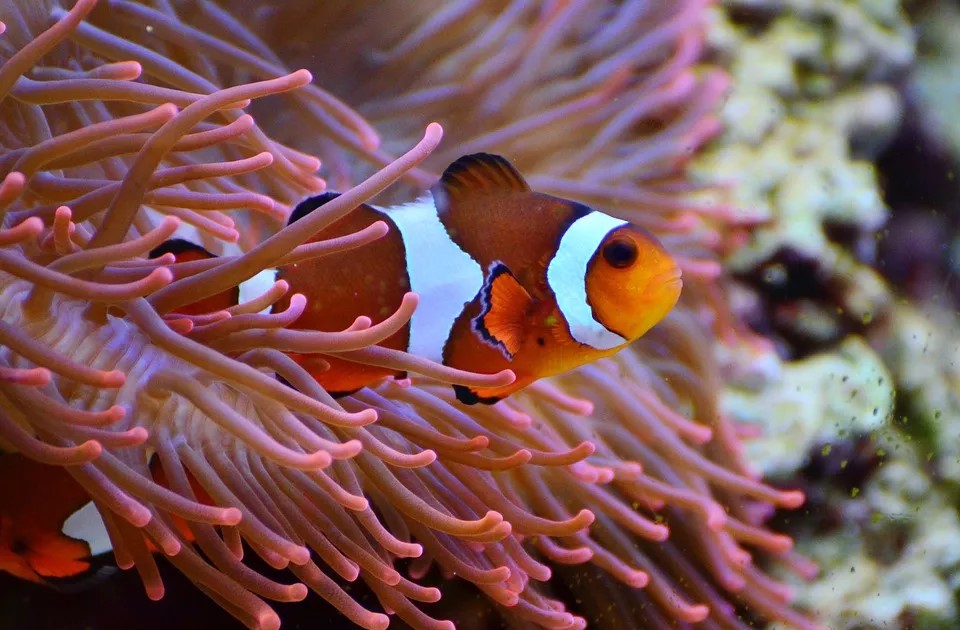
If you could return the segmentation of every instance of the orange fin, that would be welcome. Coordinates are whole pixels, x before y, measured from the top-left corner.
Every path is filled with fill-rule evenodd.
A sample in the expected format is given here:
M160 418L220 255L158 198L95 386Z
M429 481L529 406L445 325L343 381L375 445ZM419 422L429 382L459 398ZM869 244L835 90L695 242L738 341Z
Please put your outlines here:
M480 292L481 302L481 312L473 321L473 327L482 340L499 349L510 361L519 349L525 332L525 318L534 301L508 268L502 263L496 260L491 266L486 280Z
M478 153L461 157L447 167L443 174L437 187L449 200L455 201L458 197L480 191L500 191L529 192L531 189L520 173L502 156L484 153Z
M477 391L462 385L453 385L456 399L464 405L473 405L478 404L493 405L503 399L503 396L494 396L488 397L480 395Z

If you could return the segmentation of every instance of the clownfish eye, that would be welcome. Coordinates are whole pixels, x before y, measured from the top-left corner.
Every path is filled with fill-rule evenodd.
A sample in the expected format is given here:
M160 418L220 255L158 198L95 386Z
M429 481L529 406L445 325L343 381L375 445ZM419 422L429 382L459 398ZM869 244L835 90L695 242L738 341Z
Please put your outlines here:
M638 254L638 248L632 240L618 239L609 243L603 247L602 254L607 263L613 267L622 269L630 266L636 261Z

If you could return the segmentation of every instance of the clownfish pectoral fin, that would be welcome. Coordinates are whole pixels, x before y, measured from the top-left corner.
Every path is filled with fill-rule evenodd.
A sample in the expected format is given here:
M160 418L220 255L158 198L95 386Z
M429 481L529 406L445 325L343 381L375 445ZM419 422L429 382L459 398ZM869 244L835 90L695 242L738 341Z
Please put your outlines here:
M524 336L526 318L534 300L518 281L511 271L503 263L496 261L490 267L486 281L480 291L481 311L473 320L473 329L483 341L501 351L507 359L511 360L520 347Z
M309 214L314 210L334 199L340 196L340 192L328 191L321 194L309 197L298 203L288 218L288 226Z
M442 175L438 187L448 200L455 203L461 196L469 196L485 191L496 191L531 192L530 187L513 165L501 156L484 153L464 155L448 166Z
M81 573L64 577L45 576L44 584L64 594L76 594L98 586L119 572L118 567L113 564L113 554L105 554L91 559L86 564L85 570Z
M461 403L465 405L473 405L478 404L493 405L504 398L501 396L494 396L488 397L480 395L468 387L461 385L453 385L456 399Z

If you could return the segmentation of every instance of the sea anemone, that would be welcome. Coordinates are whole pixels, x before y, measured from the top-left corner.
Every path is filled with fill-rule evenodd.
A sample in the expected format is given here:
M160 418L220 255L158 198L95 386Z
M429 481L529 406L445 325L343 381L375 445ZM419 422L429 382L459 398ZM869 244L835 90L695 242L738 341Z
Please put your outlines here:
M701 627L749 628L753 617L782 620L802 629L815 625L789 607L789 591L758 568L753 555L776 554L804 573L810 568L789 552L790 540L761 527L771 508L799 506L802 495L765 486L743 464L736 429L716 409L721 381L710 338L742 335L728 317L714 257L733 215L729 208L692 204L685 166L694 150L718 130L712 113L726 84L722 73L696 70L705 2L476 2L382 6L368 13L359 3L324 3L307 13L286 3L264 4L255 11L266 44L244 25L244 3L229 4L78 0L70 9L48 0L0 4L7 31L0 40L0 177L0 310L0 447L64 469L92 495L111 536L118 566L138 569L150 599L163 597L154 549L248 627L276 628L281 620L266 601L297 601L313 590L361 628L385 628L394 613L415 628L450 628L417 606L440 599L440 590L415 583L434 565L471 583L519 621L551 628L583 627L588 622L550 594L551 564L597 567L590 580L569 571L590 622L654 628L702 621ZM260 314L290 289L282 280L260 296L224 311L187 316L177 308L236 286L265 268L356 248L385 234L382 223L347 237L304 245L313 234L402 178L419 189L433 181L429 173L463 152L498 150L517 162L537 189L588 202L654 230L681 261L687 284L683 303L667 322L619 356L537 384L495 407L465 409L440 382L482 387L507 383L512 374L473 375L375 346L402 326L416 307L416 295L376 323L364 316L343 332L289 331L305 304L294 297L283 312ZM389 382L335 402L286 352L332 356L411 372L413 384ZM185 263L145 255L186 224L220 259ZM325 176L346 192L300 222L280 229L292 203L324 187L313 151L324 159ZM241 562L244 549L297 578L282 584ZM364 609L342 586L360 578L375 595L384 613ZM429 120L443 120L455 141L438 150L442 128ZM305 70L286 72L310 54L318 82ZM155 455L162 479L148 468ZM412 558L405 576L395 565Z

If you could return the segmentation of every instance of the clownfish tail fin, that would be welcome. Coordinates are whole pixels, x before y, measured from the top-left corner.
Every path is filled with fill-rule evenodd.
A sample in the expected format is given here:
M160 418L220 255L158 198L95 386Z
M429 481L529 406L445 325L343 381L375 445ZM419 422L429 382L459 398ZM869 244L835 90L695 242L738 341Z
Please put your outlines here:
M482 340L501 351L508 360L512 360L522 343L525 331L525 319L534 301L506 265L496 260L490 267L485 281L480 291L481 313L472 320L474 330Z
M332 191L328 191L321 194L309 197L298 203L289 216L287 225L290 225L302 218L321 206L338 197L340 193Z

